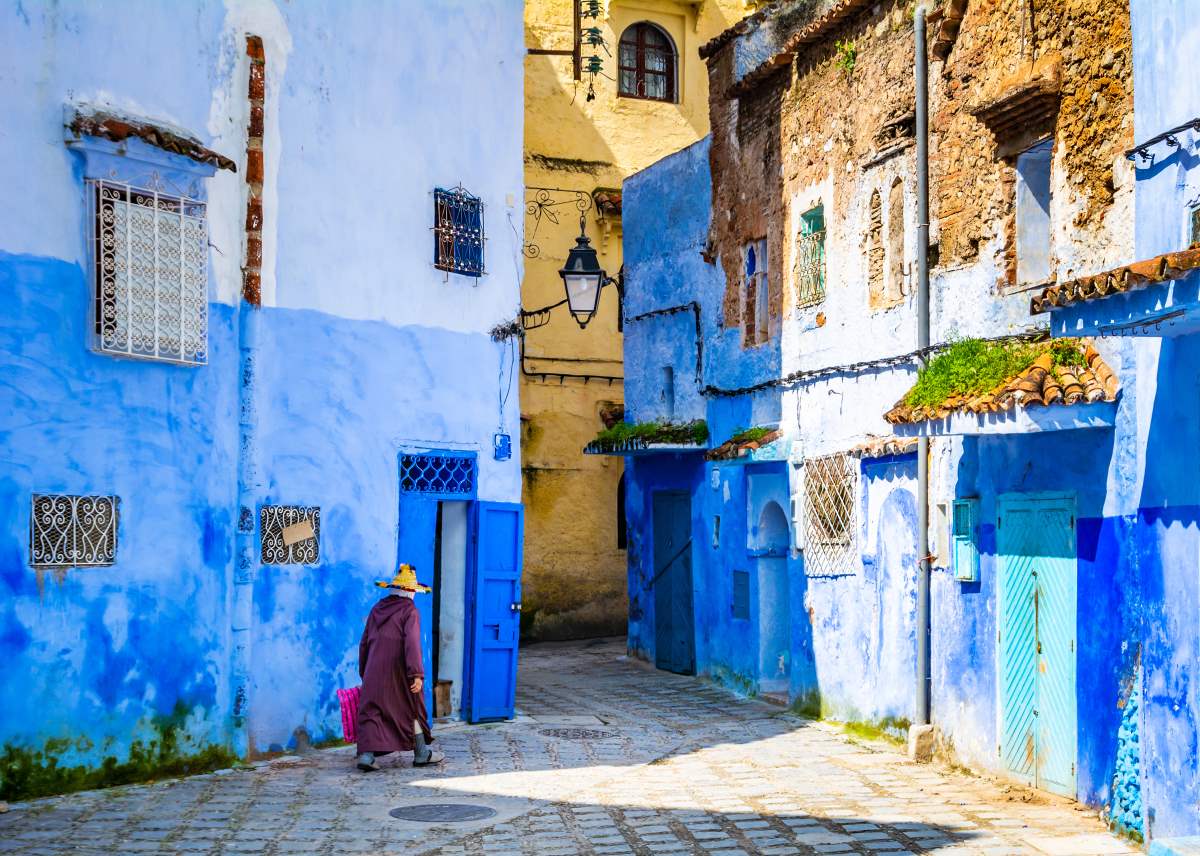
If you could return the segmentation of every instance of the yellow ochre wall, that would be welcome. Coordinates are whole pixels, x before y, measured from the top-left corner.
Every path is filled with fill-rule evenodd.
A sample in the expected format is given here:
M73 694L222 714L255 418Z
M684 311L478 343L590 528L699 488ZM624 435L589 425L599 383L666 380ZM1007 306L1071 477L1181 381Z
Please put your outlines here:
M590 202L595 189L619 189L625 177L708 134L707 70L698 53L699 46L742 18L755 3L744 0L609 0L599 21L611 56L601 51L605 76L595 78L595 100L587 102L588 78L574 82L571 56L527 55L525 62L525 276L522 287L522 307L531 310L561 301L565 293L558 272L579 231L578 197ZM621 380L533 377L521 373L523 496L526 512L523 639L564 639L623 634L627 623L626 558L617 541L617 491L624 464L620 458L582 455L582 448L605 426L600 415L622 406ZM621 377L622 348L616 288L604 288L597 317L582 331L563 307L553 310L548 323L525 334L525 371ZM678 53L677 104L617 97L617 45L624 28L641 21L653 22L669 34ZM525 10L526 46L533 49L570 49L573 43L572 0L527 0ZM607 273L615 276L622 262L620 217L602 215L594 204L586 213L587 232ZM546 205L538 206L538 188L552 188L543 195Z

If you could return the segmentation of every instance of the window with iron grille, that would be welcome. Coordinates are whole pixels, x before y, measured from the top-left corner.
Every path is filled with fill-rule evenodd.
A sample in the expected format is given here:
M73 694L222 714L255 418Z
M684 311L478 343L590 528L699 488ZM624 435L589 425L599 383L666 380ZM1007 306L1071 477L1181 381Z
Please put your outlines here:
M432 498L461 499L472 497L475 493L476 471L476 460L473 455L445 453L401 454L400 470L401 492L427 495Z
M319 563L320 553L320 508L288 505L267 505L260 508L260 532L261 560L263 564L283 565L288 564L315 565Z
M436 188L434 192L435 211L434 230L435 235L434 264L437 269L468 276L479 277L484 273L484 245L483 202L460 186L453 189Z
M666 33L658 27L646 21L629 26L623 33L619 42L618 95L624 97L671 102L676 101L676 54L672 41Z
M803 494L804 556L806 573L811 576L830 576L854 573L857 567L857 522L856 517L858 473L858 461L845 453L805 460L803 468Z
M34 494L32 498L29 551L31 566L40 568L57 567L103 566L114 564L117 541L117 522L118 498L113 496L49 495Z
M93 330L95 346L101 353L194 365L207 362L208 295L206 207L204 201L105 180L88 180L89 196L93 210L94 302Z
M822 205L804 213L801 219L801 232L797 239L796 254L796 278L797 300L799 306L807 306L821 302L825 296L825 223Z

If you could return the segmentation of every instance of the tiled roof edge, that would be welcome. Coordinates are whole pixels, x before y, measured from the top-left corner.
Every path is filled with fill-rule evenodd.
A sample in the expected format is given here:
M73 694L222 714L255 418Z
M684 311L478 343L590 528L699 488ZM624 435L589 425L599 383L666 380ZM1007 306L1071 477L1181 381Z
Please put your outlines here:
M724 30L699 47L699 56L703 59L707 60L718 52L727 44L739 36L745 34L758 26L768 16L781 8L781 4L777 3L762 7Z
M236 164L233 160L205 146L185 132L147 120L120 114L114 111L92 109L81 107L72 112L67 127L76 137L87 136L97 137L120 143L134 136L157 148L226 170L237 172Z
M1053 358L1049 348L1028 367L1018 374L1005 380L994 389L971 397L953 396L937 405L921 406L906 405L903 398L883 416L889 424L911 424L944 418L954 413L970 413L979 414L1009 411L1016 407L1063 405L1116 401L1120 382L1089 339L1076 339L1076 344L1083 353L1083 368L1060 366L1055 377Z
M778 52L749 72L739 81L728 88L726 95L730 99L740 97L749 92L776 73L789 66L800 46L818 41L849 17L875 2L875 0L843 0L823 15L807 24L791 36Z
M1030 299L1030 314L1035 315L1055 308L1102 298L1111 294L1133 290L1155 283L1177 279L1200 267L1200 246L1194 246L1186 250L1164 254L1107 271L1047 287Z

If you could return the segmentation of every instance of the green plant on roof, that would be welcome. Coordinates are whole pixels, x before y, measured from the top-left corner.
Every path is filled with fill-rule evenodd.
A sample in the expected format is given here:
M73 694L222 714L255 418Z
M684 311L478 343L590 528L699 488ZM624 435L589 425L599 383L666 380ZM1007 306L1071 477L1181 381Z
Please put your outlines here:
M746 429L739 429L731 436L730 441L736 443L759 442L765 437L775 432L778 429L767 427L757 426Z
M916 383L905 397L904 404L912 406L936 406L955 396L971 396L987 393L1025 370L1041 355L1048 352L1052 355L1054 368L1084 366L1084 355L1077 342L1073 340L1034 343L1018 341L987 342L977 339L964 339L953 343L921 369Z
M708 429L705 420L697 420L685 423L671 423L664 421L656 421L635 423L619 422L599 433L591 445L600 448L617 448L634 444L662 444L701 445L708 440Z

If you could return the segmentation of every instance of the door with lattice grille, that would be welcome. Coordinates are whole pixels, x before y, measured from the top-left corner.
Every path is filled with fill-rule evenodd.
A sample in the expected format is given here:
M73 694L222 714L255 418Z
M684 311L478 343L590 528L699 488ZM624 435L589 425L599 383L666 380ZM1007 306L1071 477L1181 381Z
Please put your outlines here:
M1077 715L1075 677L1076 579L1077 567L1074 532L1074 502L1072 497L1018 496L1000 498L997 522L997 549L1000 561L1000 609L998 639L1000 698L1000 753L1003 764L1014 776L1037 787L1073 797L1075 789Z

